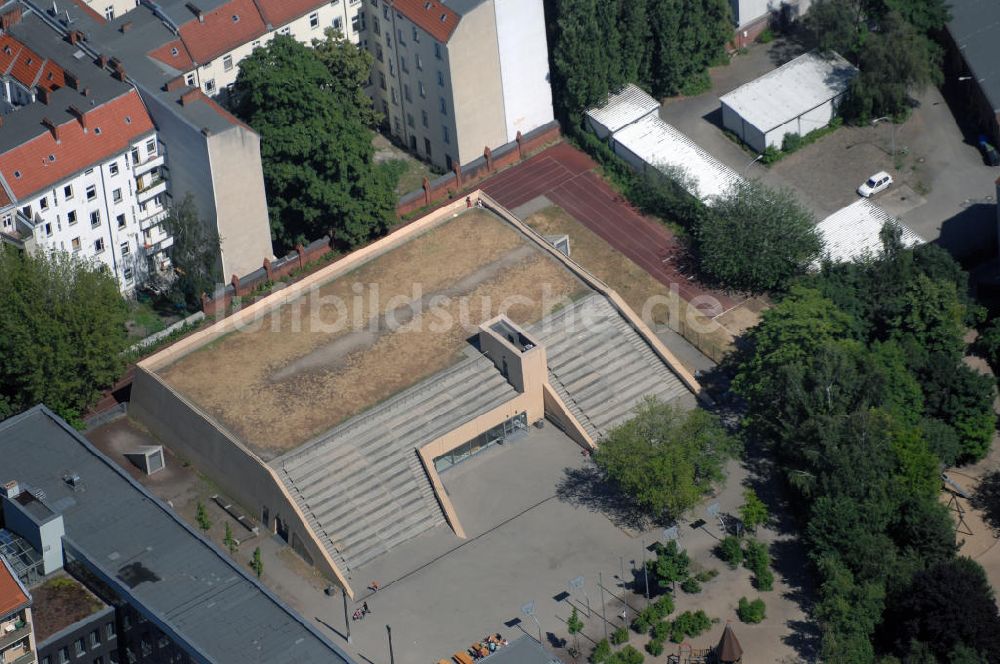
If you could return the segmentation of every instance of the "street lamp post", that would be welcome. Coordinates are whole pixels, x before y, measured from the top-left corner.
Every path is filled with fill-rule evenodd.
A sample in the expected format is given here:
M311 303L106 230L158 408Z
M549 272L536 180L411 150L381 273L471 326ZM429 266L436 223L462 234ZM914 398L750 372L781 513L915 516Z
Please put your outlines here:
M602 573L599 571L599 586L601 593L602 620L604 627L605 640L609 639L608 638L607 620L606 618L605 603L603 581Z
M890 121L891 131L892 156L894 160L896 153L895 134L895 124L890 116L884 116L879 118L872 120L871 124L873 127L880 122L885 121Z
M349 645L352 641L351 634L351 627L348 612L347 597L346 590L342 590L343 605L343 609L346 631L346 636L347 642Z
M758 155L745 166L743 170L744 177L749 168L755 163L763 159L764 155L763 153Z

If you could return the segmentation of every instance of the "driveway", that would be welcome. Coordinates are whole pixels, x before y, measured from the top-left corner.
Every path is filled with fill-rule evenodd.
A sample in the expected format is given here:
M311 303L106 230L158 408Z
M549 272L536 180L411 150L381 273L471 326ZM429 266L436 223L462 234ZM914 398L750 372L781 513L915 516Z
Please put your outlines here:
M866 127L845 127L768 167L752 162L754 154L722 133L719 97L769 71L806 50L796 41L780 39L768 45L752 45L747 54L735 56L728 65L711 69L712 90L696 97L665 99L659 115L726 164L749 177L757 177L772 186L790 188L819 220L857 200L856 187L873 173L884 169L893 175L896 184L874 200L928 241L938 241L959 258L996 247L995 181L1000 170L985 166L974 143L975 134L962 128L939 89L930 87L917 97L918 104L908 121L895 127L896 158L893 157L893 128L887 121Z

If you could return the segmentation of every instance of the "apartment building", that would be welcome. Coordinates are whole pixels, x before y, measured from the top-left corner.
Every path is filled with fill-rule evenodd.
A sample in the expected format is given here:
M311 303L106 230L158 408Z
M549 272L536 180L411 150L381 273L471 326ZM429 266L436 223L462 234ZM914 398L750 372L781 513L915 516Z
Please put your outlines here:
M34 250L66 252L107 265L123 292L130 292L152 274L166 274L171 266L165 250L173 243L162 226L166 208L162 150L152 121L136 89L96 63L75 57L75 48L56 39L50 29L34 14L17 8L3 15L5 28L0 36L0 95L3 101L0 134L0 230Z
M25 587L20 581L5 558L0 554L0 664L33 664L37 663L31 608L31 597Z
M352 664L356 661L251 577L245 568L209 542L60 418L41 405L0 423L0 455L4 460L0 493L0 551L16 551L14 573L25 577L35 602L36 630L45 630L37 651L39 664L177 663L210 662L221 664ZM5 586L0 578L0 630L4 629ZM23 600L10 605L24 607Z
M258 269L265 258L273 258L258 135L197 88L186 85L183 69L175 69L156 57L163 46L179 38L177 33L164 18L164 8L145 3L110 21L82 2L57 2L49 6L22 0L11 0L0 7L0 16L15 12L23 15L22 23L45 24L47 49L69 49L73 72L93 69L106 71L113 80L131 89L143 104L155 130L155 158L147 148L148 137L138 144L139 165L134 173L137 183L137 207L148 200L147 211L155 217L174 202L192 194L202 222L220 238L219 266L224 280ZM159 236L142 237L142 248L155 252L169 245ZM127 151L130 168L134 164L132 144ZM196 15L186 9L196 24Z
M86 7L87 7L100 17L110 21L125 14L140 4L140 0L82 0Z
M187 86L200 88L209 96L218 96L234 83L239 72L238 63L256 48L267 43L277 34L289 35L308 45L314 37L321 39L326 28L335 28L357 44L360 40L364 21L361 0L176 0L165 0L151 6L153 13L172 29L177 37L150 51L150 56L180 72Z
M420 156L445 169L482 157L485 147L494 148L514 140L518 132L525 133L553 120L543 2L536 0L392 0L365 0L367 20L361 20L369 32L363 42L376 58L370 92L391 133Z

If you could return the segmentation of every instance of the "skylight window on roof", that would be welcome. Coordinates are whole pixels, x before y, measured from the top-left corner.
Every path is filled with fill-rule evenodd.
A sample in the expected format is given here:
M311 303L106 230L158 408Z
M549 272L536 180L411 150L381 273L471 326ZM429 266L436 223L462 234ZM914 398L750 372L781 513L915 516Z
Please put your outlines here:
M428 1L429 2L425 2L424 8L426 9L424 10L430 10L432 6L432 3Z
M9 45L5 45L3 49L4 53L8 55L12 55L12 51Z
M174 48L171 48L171 55L175 57L179 55L179 52L177 48L176 47L172 47Z
M130 124L132 123L132 119L131 116L125 116L125 120L126 124Z
M102 130L101 129L100 127L95 127L94 130L95 135L100 135Z
M440 19L442 23L446 22L447 18L447 14L442 13Z
M232 19L233 23L238 23L240 19L239 15L235 14L233 16L232 14Z
M49 154L48 157L49 162L53 162L56 160L56 156L53 154Z
M85 53L81 50L78 49L78 50L73 53L73 57L78 60L80 60L84 57Z
M21 171L15 169L14 174L15 179L20 179L22 176Z
M28 57L26 61L27 66L28 65L32 65L33 63L33 59L30 57Z

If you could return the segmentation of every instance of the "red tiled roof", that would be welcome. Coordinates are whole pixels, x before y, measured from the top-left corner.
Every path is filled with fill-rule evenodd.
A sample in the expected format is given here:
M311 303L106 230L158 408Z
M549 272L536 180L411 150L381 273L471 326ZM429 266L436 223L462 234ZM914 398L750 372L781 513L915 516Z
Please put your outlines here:
M256 4L265 22L274 28L282 26L306 14L327 4L329 0L256 0Z
M15 611L20 609L28 605L29 599L22 589L15 577L11 574L9 569L3 561L0 561L0 618L4 618Z
M191 56L181 40L177 39L167 43L149 52L147 55L182 72L190 71L194 66Z
M57 64L42 57L8 34L1 34L0 39L0 71L7 73L28 89L38 86L51 90L65 86L65 81L63 71Z
M437 0L395 0L392 5L397 10L436 40L440 42L448 42L460 20L460 15Z
M203 22L195 18L179 27L180 37L194 61L199 64L205 64L217 57L266 33L266 27L253 0L233 0L209 12L203 14Z
M11 204L12 202L6 191L4 187L0 186L0 208L4 207Z
M104 16L95 10L83 0L70 0L97 21L102 24L106 23L106 20Z
M0 172L17 199L23 199L113 155L127 150L130 143L154 130L154 126L137 92L130 90L125 94L86 112L86 120L89 130L85 134L79 121L71 119L59 125L60 141L58 145L48 129L36 137L0 155ZM20 172L20 177L15 177L15 171Z

